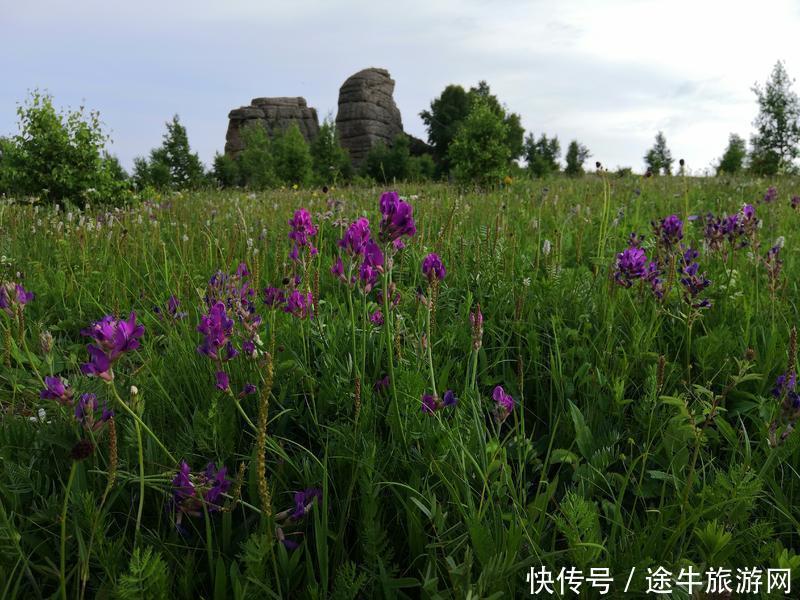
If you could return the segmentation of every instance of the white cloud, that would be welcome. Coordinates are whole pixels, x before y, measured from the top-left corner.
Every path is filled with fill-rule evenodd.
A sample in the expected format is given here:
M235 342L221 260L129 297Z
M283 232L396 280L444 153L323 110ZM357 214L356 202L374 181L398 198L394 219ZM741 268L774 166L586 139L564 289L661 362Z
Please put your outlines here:
M190 139L206 162L223 146L228 110L263 95L304 95L323 115L336 109L338 87L349 74L368 66L386 66L397 82L395 95L408 132L425 137L418 113L450 82L469 86L484 78L531 131L560 135L564 147L571 138L581 139L604 164L641 167L641 158L657 130L663 129L675 156L683 156L693 168L704 168L721 153L730 131L748 136L756 109L750 86L766 78L775 60L786 57L789 73L800 73L800 62L792 62L796 33L800 28L800 10L791 0L772 0L749 4L707 0L574 0L558 2L511 0L408 0L404 2L326 1L283 2L147 1L123 4L88 0L80 3L46 2L14 3L2 0L0 25L0 134L15 129L14 106L33 87L49 88L59 104L78 105L84 98L90 107L99 109L115 140L114 149L126 164L159 143L164 121L177 111L189 129Z

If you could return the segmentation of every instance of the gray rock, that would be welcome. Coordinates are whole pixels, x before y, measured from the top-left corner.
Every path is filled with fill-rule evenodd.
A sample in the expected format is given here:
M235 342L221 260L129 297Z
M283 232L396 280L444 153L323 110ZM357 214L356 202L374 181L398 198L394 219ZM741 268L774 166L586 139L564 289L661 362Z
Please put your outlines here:
M391 145L396 136L403 133L401 114L393 99L395 83L386 69L370 68L361 71L348 78L340 88L336 124L341 145L347 150L354 165L358 167L362 165L371 148L381 142L387 145Z
M319 132L319 123L316 108L308 107L305 99L301 97L260 97L252 100L250 105L231 110L228 116L229 122L226 138L225 153L230 156L236 156L244 147L241 135L242 127L256 123L266 128L269 135L273 136L278 132L283 131L293 123L297 123L302 134L309 143L315 139Z

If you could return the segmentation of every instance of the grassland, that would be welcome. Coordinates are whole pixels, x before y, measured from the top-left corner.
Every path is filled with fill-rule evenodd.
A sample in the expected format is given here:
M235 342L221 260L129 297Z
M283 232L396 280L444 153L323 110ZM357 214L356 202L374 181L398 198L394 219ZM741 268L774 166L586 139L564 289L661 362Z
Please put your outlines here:
M635 566L632 590L643 591L648 568L793 567L798 574L798 435L790 431L798 412L794 407L792 329L798 323L799 214L792 205L800 180L591 177L515 183L490 194L463 193L446 186L405 187L398 191L413 207L417 232L394 257L391 275L400 303L375 292L388 286L388 259L368 295L330 274L346 224L365 216L377 237L381 189L287 190L266 193L212 192L154 197L124 208L56 209L23 201L0 205L2 281L22 284L35 298L1 312L0 393L0 583L4 597L354 598L409 597L447 598L524 596L529 567L609 567L619 591ZM255 349L226 362L199 352L201 317L209 311L209 279L218 271L232 275L243 262L248 272L226 280L238 290L249 280L252 306L233 326L256 332ZM81 372L88 357L83 329L109 313L126 319L132 310L145 329L140 341L114 359L112 383ZM311 242L319 251L291 261L288 220L304 206L318 229ZM760 224L719 240L709 233L707 215L735 215L749 202ZM641 247L659 273L619 272L616 256L627 248L632 231L645 235ZM312 307L292 313L263 304L264 287L312 293ZM683 239L659 243L650 222L675 214L683 221ZM72 398L40 398L47 376L68 379ZM420 266L431 251L441 257L447 276L430 284ZM83 393L97 394L95 420L75 419L75 405ZM438 401L450 389L458 402L426 413L421 401L436 385ZM227 468L226 485L202 473L208 463ZM493 395L498 385L513 398L513 409L502 411ZM188 493L176 478L181 460L187 462ZM699 251L693 273L681 244ZM220 369L229 377L229 391L216 379ZM482 333L471 323L480 308ZM116 415L103 421L103 404Z

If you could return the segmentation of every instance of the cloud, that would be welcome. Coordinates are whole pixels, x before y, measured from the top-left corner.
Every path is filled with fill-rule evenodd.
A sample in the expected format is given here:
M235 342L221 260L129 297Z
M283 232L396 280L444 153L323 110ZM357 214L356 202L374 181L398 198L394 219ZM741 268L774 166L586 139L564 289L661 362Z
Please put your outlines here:
M776 58L791 57L800 13L790 0L733 7L722 0L658 2L654 0L572 0L558 3L516 0L408 0L402 3L347 0L334 3L318 0L287 3L248 1L223 3L208 1L110 3L93 0L68 4L53 1L6 4L0 26L0 68L4 83L0 91L0 134L15 131L15 106L32 87L48 88L59 105L86 105L98 109L114 137L114 149L126 166L160 142L166 120L177 112L189 130L190 140L206 163L223 147L228 111L257 96L302 95L323 114L336 111L338 88L347 76L367 66L387 67L397 83L395 94L407 131L422 138L426 135L418 114L449 82L470 86L484 78L509 109L519 113L527 129L560 136L563 145L577 137L602 162L642 168L642 156L658 130L662 128L675 155L703 168L720 154L731 131L747 136L757 107L750 86L766 78ZM786 63L790 73L800 65Z

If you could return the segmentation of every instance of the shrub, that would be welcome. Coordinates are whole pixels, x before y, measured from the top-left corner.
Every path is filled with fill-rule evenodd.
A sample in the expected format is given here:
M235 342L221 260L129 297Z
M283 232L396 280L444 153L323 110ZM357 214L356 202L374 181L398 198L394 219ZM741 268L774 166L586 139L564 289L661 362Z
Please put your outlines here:
M410 143L407 136L400 133L393 141L391 147L380 142L371 149L366 158L364 166L364 174L376 181L385 183L409 179L410 153Z
M12 138L4 139L0 145L0 189L8 193L37 196L47 201L68 201L83 206L89 197L94 201L119 202L125 198L127 190L119 163L106 155L104 148L109 138L102 128L98 112L86 112L83 106L74 111L60 112L55 109L51 96L34 91L25 103L18 107L19 133Z
M253 189L264 189L276 185L274 162L271 150L272 144L265 128L260 125L253 124L244 128L241 132L244 148L237 157L239 180L241 184Z
M234 187L240 185L240 172L239 163L233 158L225 154L216 153L214 157L211 174L214 182L221 187Z

